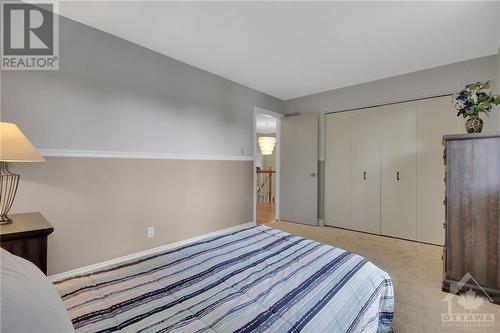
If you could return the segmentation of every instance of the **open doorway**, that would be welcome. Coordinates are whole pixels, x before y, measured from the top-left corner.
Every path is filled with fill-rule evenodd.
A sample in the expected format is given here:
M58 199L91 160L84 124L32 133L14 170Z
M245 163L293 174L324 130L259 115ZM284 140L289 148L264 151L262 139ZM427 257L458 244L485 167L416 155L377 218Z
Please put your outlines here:
M255 159L254 182L254 213L256 224L263 224L271 222L278 219L279 211L279 157L280 137L279 132L281 115L259 108L255 108L255 118L254 153Z

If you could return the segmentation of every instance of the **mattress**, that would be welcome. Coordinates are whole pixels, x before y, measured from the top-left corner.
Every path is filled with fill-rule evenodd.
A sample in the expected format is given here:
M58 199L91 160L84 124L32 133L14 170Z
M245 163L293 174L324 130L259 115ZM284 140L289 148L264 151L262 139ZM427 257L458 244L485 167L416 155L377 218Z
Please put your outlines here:
M193 243L77 276L54 282L70 315L73 326L78 332L390 332L393 315L394 298L391 280L388 274L361 256L265 226L256 226L209 238Z

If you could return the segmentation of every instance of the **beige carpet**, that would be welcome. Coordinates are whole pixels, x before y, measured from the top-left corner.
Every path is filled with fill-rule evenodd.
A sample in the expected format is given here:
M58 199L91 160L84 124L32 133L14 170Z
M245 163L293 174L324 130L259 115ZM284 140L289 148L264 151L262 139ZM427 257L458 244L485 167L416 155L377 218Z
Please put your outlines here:
M442 247L372 235L329 227L316 227L284 222L273 222L266 225L291 233L337 247L345 249L363 256L390 274L393 281L395 290L395 317L393 326L395 333L412 332L423 332L427 333L440 332L500 332L500 305L485 303L479 306L476 311L467 311L457 302L458 296L451 296L452 313L470 313L493 314L497 328L456 328L442 327L441 314L448 314L448 302L444 299L449 294L441 292L442 272Z

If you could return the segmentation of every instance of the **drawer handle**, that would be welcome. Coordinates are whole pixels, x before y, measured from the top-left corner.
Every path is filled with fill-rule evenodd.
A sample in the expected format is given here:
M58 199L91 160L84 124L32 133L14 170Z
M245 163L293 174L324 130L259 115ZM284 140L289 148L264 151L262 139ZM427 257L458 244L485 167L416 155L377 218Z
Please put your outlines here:
M401 172L397 171L396 176L397 181L401 180L400 179L400 173Z
M367 173L365 170L363 174L363 179L366 180L367 178Z

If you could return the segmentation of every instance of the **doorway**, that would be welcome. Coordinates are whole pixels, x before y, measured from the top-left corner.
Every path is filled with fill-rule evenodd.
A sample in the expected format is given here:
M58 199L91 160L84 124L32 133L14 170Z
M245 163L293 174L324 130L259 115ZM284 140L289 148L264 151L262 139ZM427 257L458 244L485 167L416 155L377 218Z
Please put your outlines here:
M263 109L255 107L254 110L254 154L255 158L254 163L254 219L257 224L265 224L279 219L279 165L280 157L279 153L280 149L280 119L282 115Z

